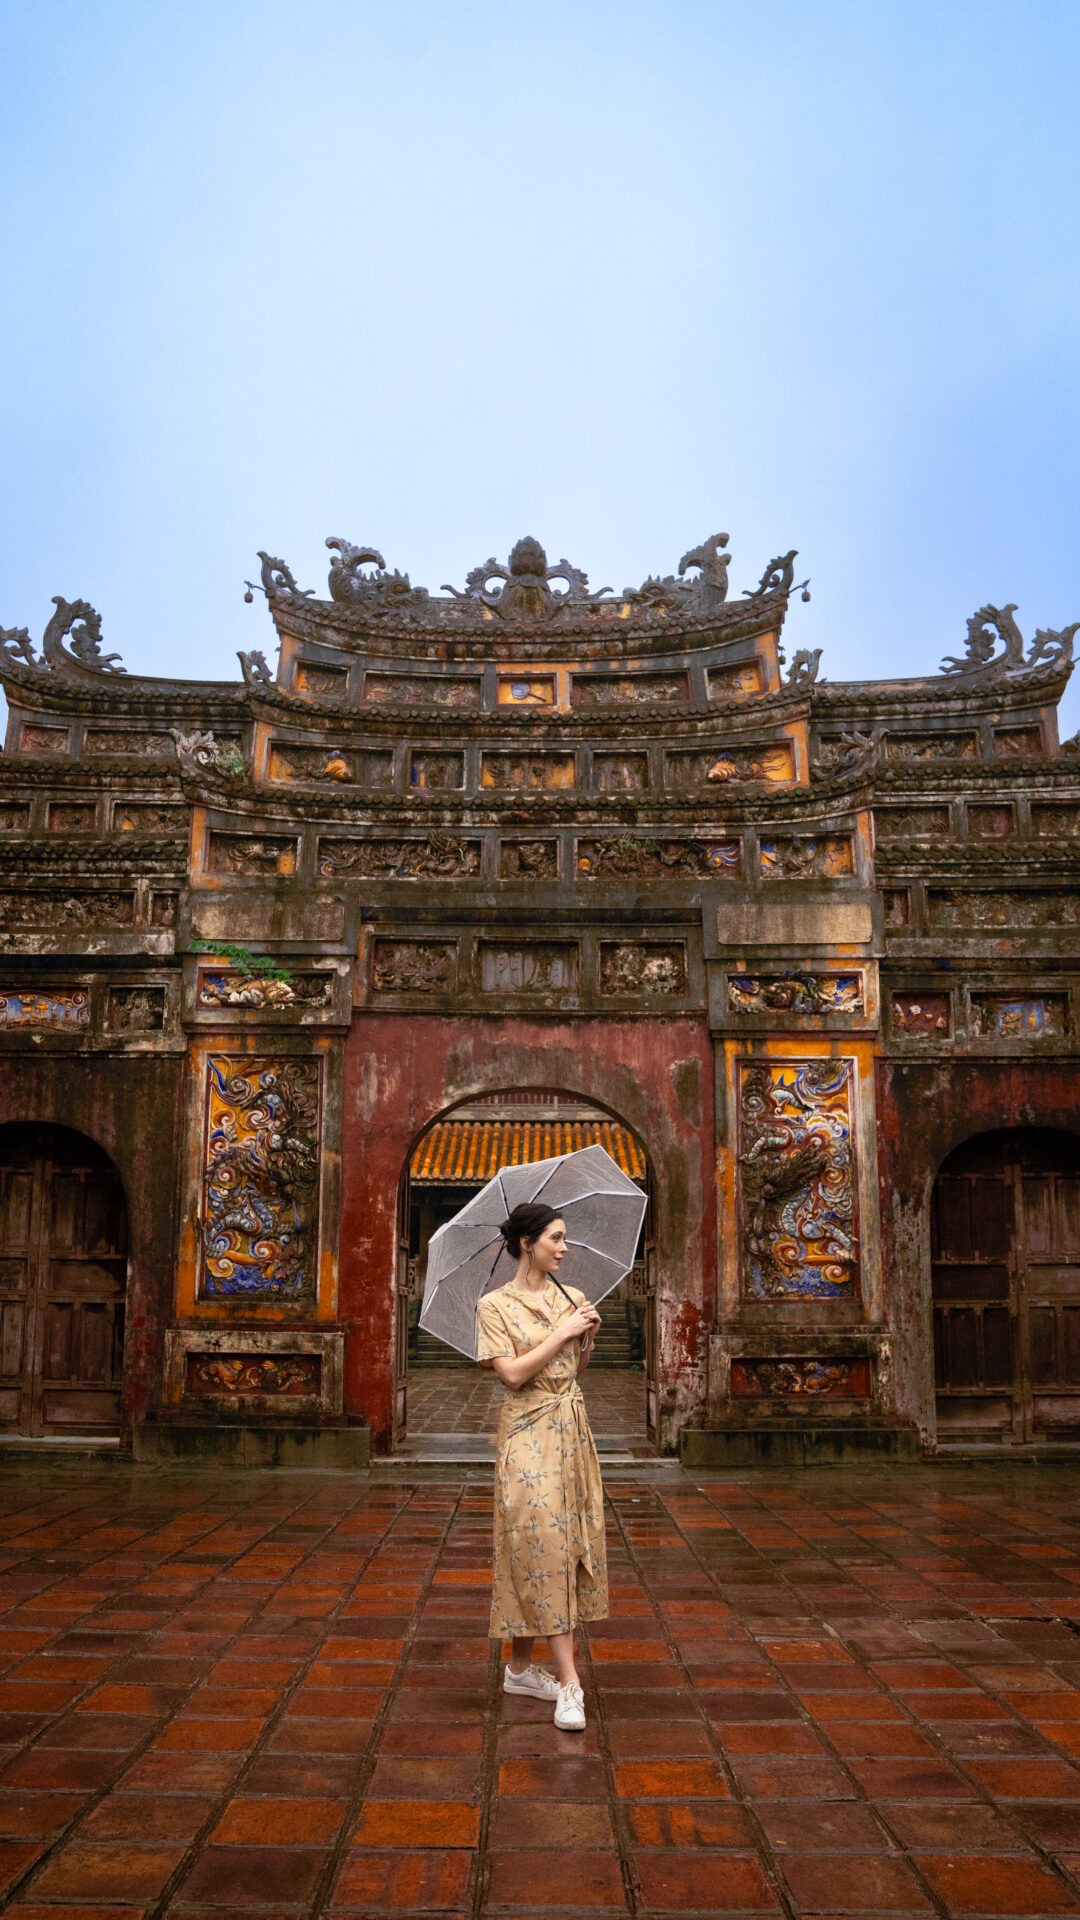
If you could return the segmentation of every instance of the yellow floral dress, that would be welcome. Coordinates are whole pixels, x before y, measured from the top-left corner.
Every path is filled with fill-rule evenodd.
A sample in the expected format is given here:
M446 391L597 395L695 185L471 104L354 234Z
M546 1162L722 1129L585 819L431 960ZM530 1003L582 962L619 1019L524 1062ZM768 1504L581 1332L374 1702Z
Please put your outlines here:
M500 1413L496 1454L491 1638L524 1637L571 1631L579 1621L607 1617L608 1601L602 1482L597 1455L577 1374L580 1343L570 1339L535 1377L518 1390L506 1389ZM523 1356L539 1344L572 1308L550 1280L541 1294L528 1293L511 1283L483 1297L478 1306L478 1363ZM566 1291L577 1307L585 1296L569 1286Z

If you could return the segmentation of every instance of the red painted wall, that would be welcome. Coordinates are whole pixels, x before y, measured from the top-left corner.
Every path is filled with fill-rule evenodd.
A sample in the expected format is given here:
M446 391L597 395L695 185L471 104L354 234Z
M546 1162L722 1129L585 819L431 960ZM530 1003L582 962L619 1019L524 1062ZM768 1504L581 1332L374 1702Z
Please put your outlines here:
M346 1332L345 1401L347 1412L366 1415L377 1448L388 1449L392 1438L394 1289L399 1189L405 1163L417 1138L447 1107L486 1092L544 1087L591 1099L625 1121L645 1143L653 1172L663 1441L672 1445L675 1427L704 1403L706 1334L714 1313L715 1265L714 1103L712 1049L707 1026L698 1019L564 1020L365 1014L355 1019L346 1044L342 1155L343 1200L339 1309Z

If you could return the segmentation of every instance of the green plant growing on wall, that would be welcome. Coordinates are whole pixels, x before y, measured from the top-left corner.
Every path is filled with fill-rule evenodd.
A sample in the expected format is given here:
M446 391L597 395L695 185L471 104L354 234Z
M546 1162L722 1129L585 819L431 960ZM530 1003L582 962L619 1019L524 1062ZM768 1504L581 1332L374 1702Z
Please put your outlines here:
M250 948L230 942L221 942L197 937L191 943L191 950L197 953L209 954L219 961L237 969L247 978L260 977L292 985L294 977L290 969L270 956L253 954Z

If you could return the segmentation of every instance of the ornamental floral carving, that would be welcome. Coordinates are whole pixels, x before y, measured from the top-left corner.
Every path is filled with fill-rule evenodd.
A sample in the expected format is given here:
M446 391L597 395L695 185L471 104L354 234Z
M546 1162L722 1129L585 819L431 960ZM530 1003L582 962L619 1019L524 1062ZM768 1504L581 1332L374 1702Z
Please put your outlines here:
M728 1002L733 1011L745 1014L763 1014L781 1012L815 1015L859 1013L864 1007L862 973L821 972L816 973L793 970L777 974L731 975L728 980Z
M740 1062L737 1071L741 1253L744 1291L748 1298L767 1301L850 1297L857 1283L859 1255L854 1173L852 1064L849 1060L831 1058L796 1061Z
M527 792L541 792L570 788L574 785L575 767L573 754L524 753L520 754L484 754L482 763L481 785L484 790Z
M332 745L316 747L298 745L277 740L272 743L269 760L269 772L271 780L329 786L347 784L375 787L391 784L393 776L393 752L356 751Z
M687 991L687 967L685 946L681 942L602 943L600 951L600 991L605 995L645 996L683 994Z
M974 733L931 732L923 734L888 734L885 744L885 752L887 760L901 763L937 760L973 760L978 757L979 747L978 736Z
M347 695L348 677L345 671L300 660L295 668L294 691L307 697L342 705Z
M320 1096L319 1066L316 1061L256 1059L218 1055L209 1058L206 1095L200 1293L205 1298L230 1297L297 1300L314 1296L317 1251Z
M882 840L907 840L923 837L948 835L950 827L950 812L947 806L875 807L875 831Z

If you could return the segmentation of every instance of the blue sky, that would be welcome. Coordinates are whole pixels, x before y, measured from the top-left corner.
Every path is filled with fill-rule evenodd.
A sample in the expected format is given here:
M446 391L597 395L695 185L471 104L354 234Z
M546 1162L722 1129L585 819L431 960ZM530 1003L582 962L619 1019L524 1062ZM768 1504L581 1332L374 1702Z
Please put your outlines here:
M7 0L0 20L3 514L0 524L0 623L41 632L54 593L90 598L131 671L232 678L237 648L269 643L265 606L241 601L259 546L286 557L304 585L325 589L327 534L373 543L417 582L436 588L529 532L615 589L671 568L685 548L721 528L731 532L733 587L752 586L770 555L797 545L814 597L793 607L788 639L821 647L832 679L929 672L963 640L966 616L983 601L1016 601L1025 634L1080 618L1080 240L1080 7L1072 0L782 0L437 4L435 0L183 0ZM1080 694L1069 693L1062 719L1080 726Z

